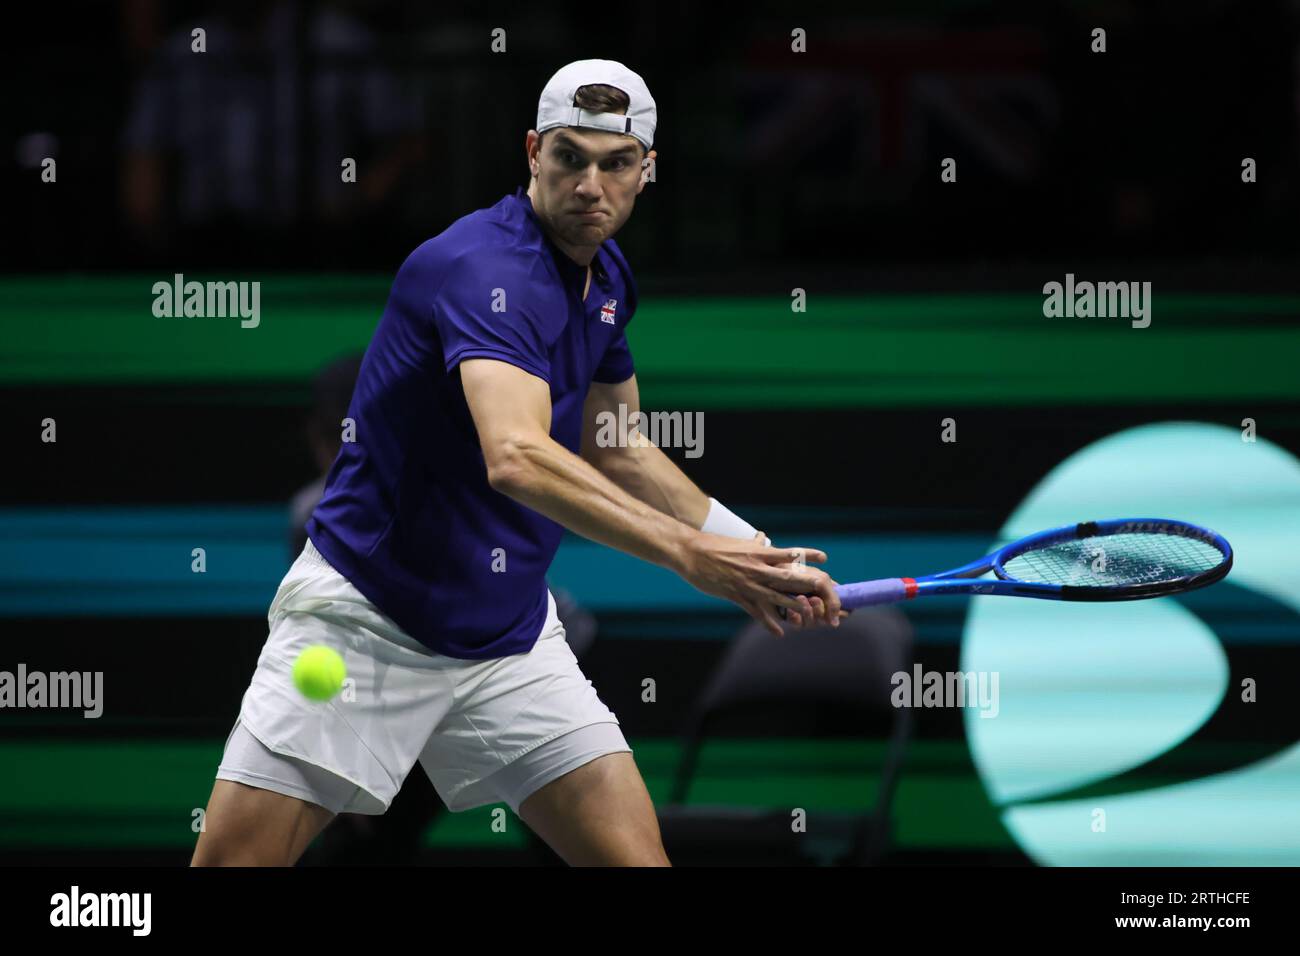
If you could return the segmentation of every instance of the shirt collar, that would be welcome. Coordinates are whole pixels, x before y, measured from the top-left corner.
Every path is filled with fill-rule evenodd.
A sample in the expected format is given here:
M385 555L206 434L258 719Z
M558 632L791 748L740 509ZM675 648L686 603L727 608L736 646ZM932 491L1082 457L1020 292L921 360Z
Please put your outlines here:
M533 223L551 251L562 276L567 280L572 280L577 276L585 284L586 268L576 263L552 242L533 207L526 190L521 186L516 188L514 195L528 217ZM603 244L597 251L591 262L592 278L606 281L608 277L602 261Z

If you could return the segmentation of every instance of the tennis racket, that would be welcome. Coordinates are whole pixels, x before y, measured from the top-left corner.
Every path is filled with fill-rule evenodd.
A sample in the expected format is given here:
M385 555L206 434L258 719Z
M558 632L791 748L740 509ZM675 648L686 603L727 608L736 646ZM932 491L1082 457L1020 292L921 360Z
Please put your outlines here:
M1233 551L1221 535L1193 524L1168 519L1132 518L1086 522L1039 532L1006 545L972 563L945 572L918 578L891 578L836 585L843 609L893 603L920 597L945 594L984 594L1070 601L1118 601L1143 599L1185 592L1223 580L1233 564ZM972 581L991 571L996 577Z

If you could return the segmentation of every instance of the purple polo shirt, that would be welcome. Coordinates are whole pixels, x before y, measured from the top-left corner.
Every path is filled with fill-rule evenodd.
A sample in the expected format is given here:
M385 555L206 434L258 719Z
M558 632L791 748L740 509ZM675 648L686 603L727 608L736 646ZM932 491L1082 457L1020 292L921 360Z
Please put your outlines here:
M307 523L308 536L330 564L405 631L438 654L467 659L491 659L529 651L540 634L548 608L546 575L564 532L561 525L492 488L460 380L459 362L484 357L513 364L549 383L552 406L551 438L576 454L580 452L581 412L591 382L624 382L635 371L624 331L636 309L637 291L627 262L613 239L604 242L592 262L592 286L583 302L586 269L566 257L546 236L525 192L521 187L491 207L471 213L417 248L399 268L384 312L365 355L347 415L355 421L355 442L345 442L327 477L325 493Z

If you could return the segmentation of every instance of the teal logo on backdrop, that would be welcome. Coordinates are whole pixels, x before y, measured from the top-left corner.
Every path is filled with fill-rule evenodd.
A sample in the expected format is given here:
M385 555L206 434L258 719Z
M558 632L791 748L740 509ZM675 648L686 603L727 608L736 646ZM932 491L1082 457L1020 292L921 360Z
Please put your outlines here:
M1165 423L1124 431L1080 451L1052 470L1002 528L1002 540L1086 518L1136 516L1177 517L1213 528L1232 541L1237 559L1227 582L1182 598L1106 605L987 599L973 600L963 639L962 670L1001 672L1001 711L997 720L965 720L974 762L1005 826L1027 854L1043 865L1300 865L1300 722L1292 705L1300 656L1300 569L1293 555L1300 538L1300 461L1267 441L1244 442L1237 430L1196 423Z

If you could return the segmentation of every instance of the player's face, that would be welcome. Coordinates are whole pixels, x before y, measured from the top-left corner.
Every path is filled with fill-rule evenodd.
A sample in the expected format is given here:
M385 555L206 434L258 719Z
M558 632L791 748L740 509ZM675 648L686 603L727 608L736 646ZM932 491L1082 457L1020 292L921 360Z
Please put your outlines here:
M529 149L534 172L533 204L539 215L546 221L557 238L573 246L595 246L616 233L629 218L637 195L642 189L642 150L638 141L629 135L558 127L548 132L537 148Z

